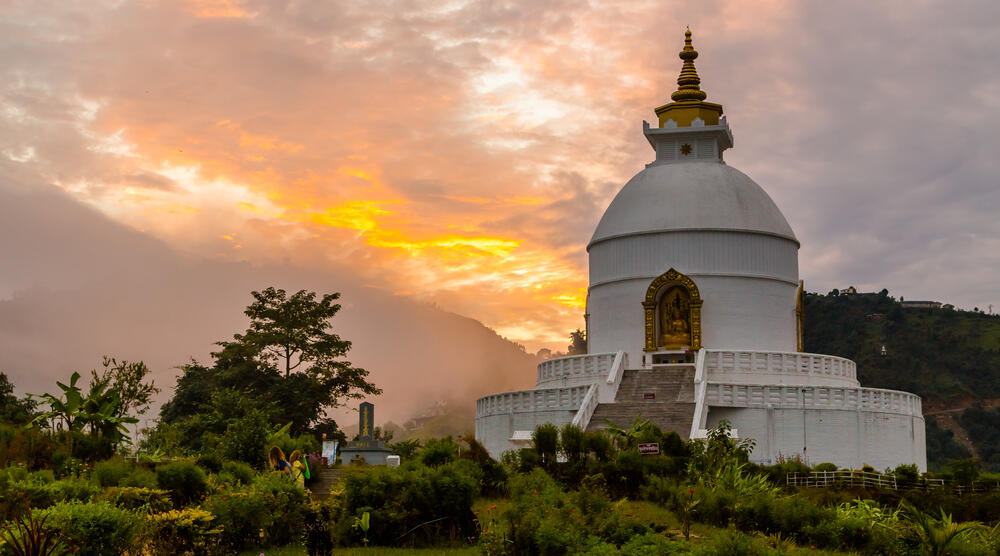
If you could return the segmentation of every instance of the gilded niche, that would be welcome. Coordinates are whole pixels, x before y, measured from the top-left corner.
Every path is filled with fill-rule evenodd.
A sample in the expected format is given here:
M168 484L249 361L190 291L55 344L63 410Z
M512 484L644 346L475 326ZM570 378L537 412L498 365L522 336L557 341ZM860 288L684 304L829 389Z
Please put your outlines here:
M692 349L701 349L701 308L702 302L697 287L691 279L671 268L670 270L653 280L648 289L643 305L645 312L645 351Z

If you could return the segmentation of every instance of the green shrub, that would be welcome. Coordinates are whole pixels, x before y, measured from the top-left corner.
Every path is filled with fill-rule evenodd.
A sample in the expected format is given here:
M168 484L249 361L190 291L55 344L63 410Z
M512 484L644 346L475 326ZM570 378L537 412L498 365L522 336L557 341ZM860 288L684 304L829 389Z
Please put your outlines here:
M141 521L136 514L116 507L106 502L92 502L86 503L73 501L60 503L42 512L47 518L47 522L50 527L61 532L68 539L68 543L82 556L102 556L110 554L119 554L129 551L132 547L140 529Z
M221 468L220 475L224 474L230 476L237 483L245 485L249 485L254 479L256 473L250 465L242 462L234 461L226 461Z
M215 515L214 525L220 529L219 542L226 552L235 554L257 545L260 541L260 532L266 527L272 509L266 496L261 493L247 490L245 491L227 491L208 497L202 507Z
M156 489L158 486L156 473L151 470L144 467L134 467L131 472L120 481L119 486L126 487L134 487L141 488Z
M308 494L297 483L278 473L265 473L255 478L252 483L252 490L264 494L268 501L268 506L271 510L264 528L264 539L267 545L276 546L284 545L300 538L303 528L304 513L309 502Z
M657 554L673 554L685 552L687 547L671 541L662 535L652 532L648 532L644 534L635 536L621 546L620 553L623 556L645 556Z
M731 528L715 534L712 538L713 542L711 546L700 546L698 553L707 555L736 556L753 556L773 553L764 540Z
M101 487L106 487L119 486L122 480L131 473L132 467L129 463L120 458L114 458L96 463L92 471L92 476Z
M915 464L901 464L894 469L893 474L897 480L910 484L916 483L919 480L920 476L919 470Z
M433 467L446 464L454 461L457 457L459 450L458 444L453 441L451 436L439 439L429 439L425 444L418 454L419 461L425 465Z
M224 458L214 451L207 451L199 454L194 462L208 473L218 473L221 469L224 463Z
M834 464L829 462L825 462L816 465L813 467L813 471L820 472L834 472L838 470L838 467Z
M478 466L469 461L462 460L434 467L411 464L399 468L377 467L361 473L350 473L345 478L345 507L348 521L368 511L371 515L371 525L367 535L372 543L382 545L411 544L433 544L442 538L454 535L464 538L474 536L476 531L475 518L471 508L479 489L481 475ZM356 533L342 528L341 535L358 538ZM430 521L435 522L418 527ZM407 538L399 539L408 533Z
M638 498L641 486L645 483L645 465L635 448L618 452L613 462L606 464L602 471L607 481L608 488L612 495L617 498L623 497Z
M213 513L197 508L187 508L182 510L173 510L153 514L148 517L145 533L147 547L152 554L168 556L191 553L198 554L209 553L218 543L221 530L215 526Z
M250 411L244 416L228 425L224 435L220 438L219 450L222 457L228 460L243 461L259 468L265 464L268 445L268 437L273 433L268 412L259 409L255 409Z
M610 439L607 435L600 431L584 432L584 441L587 451L592 454L600 462L605 462L609 461L612 453L612 444Z
M146 513L163 513L173 508L168 492L164 490L157 490L138 487L110 487L100 494L100 498L119 508Z
M586 454L586 444L583 430L578 426L568 422L560 431L559 443L562 453L571 464L581 460Z
M37 509L46 508L59 502L68 501L88 501L98 492L100 488L78 479L66 479L45 483L34 481L30 480L10 482L4 492L5 501L15 503L23 507L28 506Z
M207 479L203 470L193 463L186 461L178 461L161 466L156 469L157 482L160 487L170 492L171 497L176 505L183 506L199 500L204 496L207 486Z
M329 503L324 504L313 501L306 509L304 515L304 524L303 539L307 553L311 556L317 555L322 556L329 556L334 546L332 525L335 521L336 511Z
M636 517L626 512L621 503L612 503L605 488L605 478L599 474L585 477L578 492L564 493L559 485L540 468L530 474L514 476L510 480L510 504L502 514L508 525L508 547L513 553L542 554L617 553L616 547L649 533L649 528L638 521ZM490 533L485 541L492 548L498 546L496 533Z
M549 470L556 461L556 456L559 449L559 430L555 425L549 424L546 424L536 427L532 434L532 446L539 457L540 462L542 466Z

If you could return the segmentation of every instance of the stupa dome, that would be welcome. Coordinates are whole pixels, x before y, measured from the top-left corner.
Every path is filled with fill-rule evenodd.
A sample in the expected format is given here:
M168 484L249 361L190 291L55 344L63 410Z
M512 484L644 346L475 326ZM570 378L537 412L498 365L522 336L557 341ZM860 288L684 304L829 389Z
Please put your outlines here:
M687 230L724 231L739 231L765 234L797 241L791 228L782 213L766 192L745 174L727 165L714 161L675 164L653 164L641 171L628 182L613 200L600 221L589 245L612 238L632 235Z

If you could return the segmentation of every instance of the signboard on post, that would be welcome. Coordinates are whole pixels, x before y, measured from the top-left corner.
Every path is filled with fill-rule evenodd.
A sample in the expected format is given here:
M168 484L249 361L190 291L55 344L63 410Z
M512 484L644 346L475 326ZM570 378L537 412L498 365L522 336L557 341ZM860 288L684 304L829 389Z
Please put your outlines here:
M639 443L638 446L638 450L640 455L659 455L660 452L658 443Z

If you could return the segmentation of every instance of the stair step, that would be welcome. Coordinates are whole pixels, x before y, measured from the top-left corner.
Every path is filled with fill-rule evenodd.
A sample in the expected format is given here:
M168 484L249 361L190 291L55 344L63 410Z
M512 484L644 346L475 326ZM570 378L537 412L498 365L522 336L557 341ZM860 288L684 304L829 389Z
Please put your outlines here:
M659 366L651 369L628 369L624 371L621 382L613 403L598 404L586 430L599 430L607 427L605 418L621 427L628 427L633 421L639 415L657 425L665 432L671 430L676 432L684 439L688 438L693 420L695 404L694 395L694 381L695 369L693 365L673 365L664 367Z

